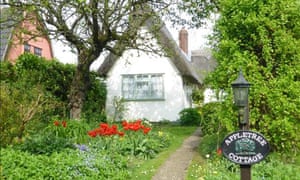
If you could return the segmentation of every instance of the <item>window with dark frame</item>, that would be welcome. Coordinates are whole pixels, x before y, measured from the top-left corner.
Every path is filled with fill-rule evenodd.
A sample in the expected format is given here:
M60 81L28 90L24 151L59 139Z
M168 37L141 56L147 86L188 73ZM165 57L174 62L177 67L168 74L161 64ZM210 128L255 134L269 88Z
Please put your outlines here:
M24 52L30 52L31 46L29 44L25 43L24 46Z
M34 47L34 54L38 56L42 56L42 49L37 47Z
M122 78L122 95L125 100L163 100L164 98L163 74L134 74L130 75L123 75Z

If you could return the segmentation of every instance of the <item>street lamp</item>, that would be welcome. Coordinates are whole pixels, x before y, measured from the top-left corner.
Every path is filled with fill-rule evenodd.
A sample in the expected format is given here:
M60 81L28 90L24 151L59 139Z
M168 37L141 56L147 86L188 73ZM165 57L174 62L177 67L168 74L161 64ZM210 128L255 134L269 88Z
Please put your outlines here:
M248 122L248 98L250 83L247 81L245 79L242 73L240 70L238 78L231 84L232 86L234 98L234 103L239 109L239 121L241 128L242 129L247 128Z
M248 130L249 128L249 112L248 99L250 84L248 81L246 81L241 71L240 70L238 78L231 84L232 86L234 98L234 103L239 109L239 117L240 129L243 130ZM240 165L241 173L241 179L244 180L251 180L251 165Z
M242 73L240 70L238 78L231 84L232 86L234 98L234 102L236 106L242 108L247 106L248 104L248 98L250 83L247 81L245 79Z

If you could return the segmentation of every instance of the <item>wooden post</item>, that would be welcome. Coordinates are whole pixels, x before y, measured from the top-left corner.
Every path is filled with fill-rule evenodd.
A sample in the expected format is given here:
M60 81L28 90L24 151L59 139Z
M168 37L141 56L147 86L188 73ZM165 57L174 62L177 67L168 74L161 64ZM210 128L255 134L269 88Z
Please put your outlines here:
M240 179L243 180L251 180L251 165L240 165ZM245 108L244 106L244 114L243 116L244 120L246 123L239 125L241 126L241 130L248 130L250 129L249 114L249 106L248 104Z
M241 180L251 180L251 165L240 165L240 172Z

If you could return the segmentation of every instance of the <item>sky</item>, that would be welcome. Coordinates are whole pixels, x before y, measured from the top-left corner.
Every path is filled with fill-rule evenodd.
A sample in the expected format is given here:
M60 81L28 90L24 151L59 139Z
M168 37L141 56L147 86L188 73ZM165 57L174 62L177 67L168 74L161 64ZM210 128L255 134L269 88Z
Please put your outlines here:
M202 49L208 47L208 35L210 35L212 31L213 23L211 20L208 20L206 24L202 28L196 29L187 29L188 33L188 43L189 41L188 47L189 51ZM59 61L63 63L76 64L77 60L77 58L76 54L72 53L70 48L60 42L53 40L52 41L52 45L54 53L54 57L58 59ZM178 43L179 43L178 37L179 33L179 30L183 27L172 27L170 24L166 23L166 25L168 29L172 35L174 40ZM100 65L102 61L100 57L96 62L93 63L91 68L92 70L96 70Z

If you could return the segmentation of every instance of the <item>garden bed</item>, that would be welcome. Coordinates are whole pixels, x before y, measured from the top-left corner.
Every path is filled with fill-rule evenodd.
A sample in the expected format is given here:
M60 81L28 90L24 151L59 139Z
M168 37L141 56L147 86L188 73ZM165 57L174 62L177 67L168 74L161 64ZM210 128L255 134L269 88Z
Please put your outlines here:
M160 126L151 126L143 122L128 122L127 126L103 124L96 128L85 131L88 126L84 127L77 122L67 121L69 122L54 121L50 127L46 128L45 132L40 134L36 137L29 138L17 146L11 146L1 149L1 178L6 179L72 179L76 178L87 179L128 179L151 178L158 167L167 159L169 155L179 147L184 139L190 135L195 129L195 127L190 127L170 126L166 125ZM83 137L75 132L85 132ZM101 127L106 128L106 131L101 131ZM71 126L73 130L68 130Z

